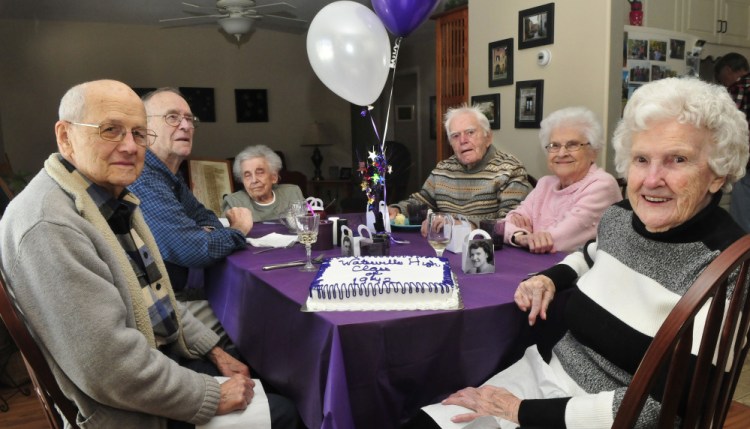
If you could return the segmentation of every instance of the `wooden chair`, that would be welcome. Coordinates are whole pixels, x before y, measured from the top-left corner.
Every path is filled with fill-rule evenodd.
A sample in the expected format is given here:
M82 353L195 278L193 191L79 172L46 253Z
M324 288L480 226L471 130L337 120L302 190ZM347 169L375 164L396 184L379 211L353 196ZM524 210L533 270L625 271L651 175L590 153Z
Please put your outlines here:
M45 359L41 350L23 321L20 313L17 309L9 291L0 277L0 317L4 322L11 336L17 345L23 357L37 396L45 412L50 427L54 429L62 429L64 425L63 418L67 420L72 428L77 429L76 420L77 410L74 404L63 395ZM58 415L58 410L62 412L64 416Z
M681 426L687 428L722 428L750 343L750 300L748 296L748 268L750 264L750 235L746 235L720 254L704 271L689 290L678 302L656 334L629 386L616 416L613 427L619 429L632 428L637 420L648 395L658 377L666 370L666 380L658 424L659 428L674 428L679 409L684 409ZM689 365L695 316L707 302L709 307L694 369ZM685 386L686 374L692 374L691 385ZM712 361L716 354L715 367L726 371L712 371ZM731 296L727 296L727 288L730 284L734 287ZM687 402L681 406L680 402L686 398ZM736 270L739 275L730 278Z

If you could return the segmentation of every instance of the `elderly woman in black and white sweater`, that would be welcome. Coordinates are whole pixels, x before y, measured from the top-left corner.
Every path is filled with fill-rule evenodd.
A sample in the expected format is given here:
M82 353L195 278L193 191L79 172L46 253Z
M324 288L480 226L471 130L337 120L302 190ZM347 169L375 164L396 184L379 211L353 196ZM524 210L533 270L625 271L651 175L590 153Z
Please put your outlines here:
M557 290L573 289L564 311L567 333L552 349L551 358L545 361L534 345L527 350L523 358L478 388L466 388L450 396L440 404L426 408L429 415L438 407L452 406L451 418L437 421L448 428L455 422L468 422L484 416L499 427L545 427L610 428L624 394L652 338L672 308L709 263L744 233L718 205L723 191L731 191L731 184L744 175L748 154L748 125L723 88L693 79L670 78L644 85L633 95L614 134L617 171L628 178L627 199L607 209L599 226L596 241L589 242L582 251L569 255L561 263L521 283L514 296L518 306L528 313L529 324L547 317L547 308ZM653 427L661 390L657 385L640 416L639 427Z

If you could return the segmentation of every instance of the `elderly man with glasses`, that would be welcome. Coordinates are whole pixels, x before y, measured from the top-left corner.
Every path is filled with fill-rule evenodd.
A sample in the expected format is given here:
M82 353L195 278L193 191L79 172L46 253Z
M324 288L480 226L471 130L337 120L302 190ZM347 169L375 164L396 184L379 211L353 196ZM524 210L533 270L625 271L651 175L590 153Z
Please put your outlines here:
M235 251L246 247L246 236L253 226L252 213L246 208L232 208L226 211L229 227L224 228L216 215L197 200L181 176L177 174L180 164L191 155L194 132L199 121L192 113L187 101L177 89L165 87L146 94L143 99L148 117L148 126L159 134L154 144L146 154L144 171L130 188L140 199L144 218L151 228L165 263L178 300L184 302L194 315L213 329L226 341L225 333L205 298L202 280L202 268L213 264Z
M525 168L516 157L498 150L492 145L492 135L488 119L477 106L472 107L464 106L459 108L449 109L445 116L445 127L454 155L438 163L425 182L421 190L413 194L407 199L389 207L389 218L394 218L400 213L415 215L408 210L424 205L435 211L464 215L474 227L478 227L482 219L502 219L523 200L531 189ZM421 232L426 236L426 228L424 223Z
M79 426L95 428L164 428L168 419L202 425L216 415L244 409L253 397L253 384L247 367L216 346L220 338L176 302L154 239L138 208L138 200L127 189L143 169L146 147L153 143L157 134L147 128L146 112L140 99L128 86L114 80L88 82L71 88L62 98L55 130L59 153L53 153L27 187L10 203L0 223L0 257L9 288L64 394L78 409ZM167 354L191 361L211 360L213 370L231 378L221 386L214 378L176 364Z

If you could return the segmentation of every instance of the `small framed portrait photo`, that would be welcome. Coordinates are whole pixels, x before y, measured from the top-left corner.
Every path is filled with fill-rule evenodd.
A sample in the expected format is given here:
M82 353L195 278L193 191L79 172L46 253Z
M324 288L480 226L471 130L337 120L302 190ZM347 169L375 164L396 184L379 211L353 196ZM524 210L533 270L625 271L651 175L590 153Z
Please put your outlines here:
M490 128L495 130L500 129L500 94L489 94L487 95L471 96L471 104L478 107L487 117L490 124Z
M518 49L525 49L554 43L554 3L550 3L541 6L519 11L518 22Z
M495 272L494 249L492 239L471 239L462 257L462 269L465 274L482 274Z
M493 42L488 45L488 86L493 87L505 85L509 85L513 83L513 38Z
M543 112L543 92L544 80L530 80L528 81L520 81L516 83L515 128L540 128L540 124Z

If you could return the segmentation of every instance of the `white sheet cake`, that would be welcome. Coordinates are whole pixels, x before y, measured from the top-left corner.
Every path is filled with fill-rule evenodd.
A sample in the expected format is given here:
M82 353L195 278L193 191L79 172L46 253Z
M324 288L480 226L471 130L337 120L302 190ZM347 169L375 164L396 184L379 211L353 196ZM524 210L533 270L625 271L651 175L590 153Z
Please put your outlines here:
M411 256L365 256L334 258L324 261L315 279L310 286L308 298L303 310L310 311L357 311L380 310L445 310L462 308L459 289L446 258Z

